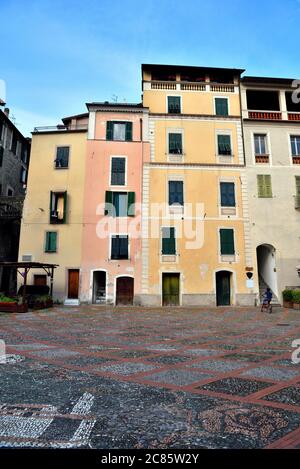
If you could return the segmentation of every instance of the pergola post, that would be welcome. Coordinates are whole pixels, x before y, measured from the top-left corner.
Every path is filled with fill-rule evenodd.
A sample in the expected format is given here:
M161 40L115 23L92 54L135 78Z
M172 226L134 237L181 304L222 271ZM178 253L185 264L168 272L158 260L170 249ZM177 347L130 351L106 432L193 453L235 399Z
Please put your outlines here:
M23 289L23 293L22 304L24 305L26 301L26 291L27 279L27 275L29 270L26 266L24 269L24 274L23 279L24 277Z
M54 273L54 269L52 266L51 270L50 281L50 295L53 300L53 281Z

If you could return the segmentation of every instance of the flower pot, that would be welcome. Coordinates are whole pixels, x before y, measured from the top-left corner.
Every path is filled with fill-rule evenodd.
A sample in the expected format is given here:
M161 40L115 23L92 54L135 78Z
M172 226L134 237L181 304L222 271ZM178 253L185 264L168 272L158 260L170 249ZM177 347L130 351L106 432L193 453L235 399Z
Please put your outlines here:
M293 304L295 303L287 301L284 300L283 302L283 306L284 308L288 308L292 309L293 308Z
M293 309L298 310L300 310L300 303L293 303Z

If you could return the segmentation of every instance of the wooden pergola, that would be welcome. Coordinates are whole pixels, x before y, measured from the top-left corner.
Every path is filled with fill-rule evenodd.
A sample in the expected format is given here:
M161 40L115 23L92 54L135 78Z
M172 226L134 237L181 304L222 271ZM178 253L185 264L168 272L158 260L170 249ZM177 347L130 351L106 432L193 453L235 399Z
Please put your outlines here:
M54 264L35 262L0 262L0 267L8 267L15 268L19 274L23 277L23 286L22 303L25 304L26 300L26 290L28 274L31 269L43 269L46 273L49 278L50 276L50 295L52 298L53 292L53 287L54 269L60 265Z

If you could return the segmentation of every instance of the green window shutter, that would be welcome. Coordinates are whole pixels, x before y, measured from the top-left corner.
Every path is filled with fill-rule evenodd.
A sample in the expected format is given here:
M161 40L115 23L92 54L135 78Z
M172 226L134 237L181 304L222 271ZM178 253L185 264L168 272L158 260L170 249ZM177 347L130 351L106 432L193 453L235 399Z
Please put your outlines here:
M63 216L63 223L66 223L67 215L67 202L68 198L67 196L67 192L66 190L63 194L64 201Z
M54 210L53 203L53 191L50 191L50 205L49 209L50 223L52 222L52 211Z
M182 154L182 134L180 133L169 133L169 153L172 154Z
M132 122L128 122L126 123L125 140L128 141L132 141Z
M107 121L106 134L106 140L113 140L113 121Z
M173 227L165 227L163 228L162 229L162 254L167 255L172 255L176 254L175 237L175 228Z
M224 255L231 255L235 254L234 243L234 233L233 229L220 229L220 234L221 254Z
M215 101L216 115L223 116L228 116L228 100L225 98L216 98Z
M222 182L220 183L221 193L221 206L224 207L235 207L235 190L234 183L226 182Z
M218 135L218 151L220 155L231 155L232 151L231 150L231 140L230 135Z
M299 196L300 196L300 176L295 176L296 184L296 195Z
M55 232L47 232L46 235L46 252L56 252L57 250L57 233Z
M133 217L135 216L135 192L128 192L128 202L127 215Z
M179 113L181 112L180 103L180 97L173 96L169 96L168 99L168 113Z
M271 198L272 196L271 176L269 175L257 175L258 195L259 198Z
M125 183L125 158L112 157L111 170L111 184L114 185L124 185Z
M112 203L113 205L113 192L109 191L106 191L105 194L105 204L104 215L112 216L113 208Z

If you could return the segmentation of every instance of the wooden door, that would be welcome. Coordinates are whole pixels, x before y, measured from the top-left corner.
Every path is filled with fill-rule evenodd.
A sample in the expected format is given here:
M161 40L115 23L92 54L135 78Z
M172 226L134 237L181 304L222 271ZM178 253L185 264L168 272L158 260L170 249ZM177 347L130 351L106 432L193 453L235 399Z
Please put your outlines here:
M79 270L77 269L69 269L68 272L68 298L71 299L76 299L78 298L79 288Z
M34 285L47 285L47 276L45 275L34 275Z
M116 290L116 305L121 304L126 305L133 304L134 290L134 279L130 277L119 277L118 279L117 277Z
M164 273L163 276L163 305L170 306L176 306L180 304L179 297L179 284L180 274L174 273Z
M230 299L231 295L230 286L230 277L231 273L227 271L221 271L216 273L216 286L217 302L217 306L226 305L230 305Z

